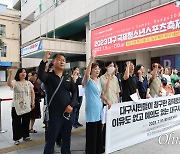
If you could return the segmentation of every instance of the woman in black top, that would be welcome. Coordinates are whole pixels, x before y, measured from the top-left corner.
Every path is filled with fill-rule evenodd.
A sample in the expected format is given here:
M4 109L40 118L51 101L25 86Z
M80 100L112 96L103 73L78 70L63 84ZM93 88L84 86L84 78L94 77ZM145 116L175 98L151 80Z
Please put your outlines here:
M144 74L145 70L143 65L141 64L140 64L135 67L135 71L134 71L135 73L136 83L139 93L139 94L142 100L143 99L149 98L150 94L149 95L150 90L148 82L146 77L144 77Z
M122 102L132 101L131 97L129 96L135 93L137 93L137 94L139 97L139 93L136 85L136 80L134 74L133 76L134 70L134 65L131 61L127 61L125 64L125 72L122 79L122 92L123 90L122 98Z

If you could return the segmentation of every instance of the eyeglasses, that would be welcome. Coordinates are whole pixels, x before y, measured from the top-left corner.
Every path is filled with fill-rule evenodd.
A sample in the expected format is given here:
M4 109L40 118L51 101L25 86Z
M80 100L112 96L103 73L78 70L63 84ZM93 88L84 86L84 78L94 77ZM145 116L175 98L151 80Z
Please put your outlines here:
M66 120L69 120L70 118L70 113L66 112L65 113L64 111L63 116Z
M61 62L66 62L66 59L56 59Z

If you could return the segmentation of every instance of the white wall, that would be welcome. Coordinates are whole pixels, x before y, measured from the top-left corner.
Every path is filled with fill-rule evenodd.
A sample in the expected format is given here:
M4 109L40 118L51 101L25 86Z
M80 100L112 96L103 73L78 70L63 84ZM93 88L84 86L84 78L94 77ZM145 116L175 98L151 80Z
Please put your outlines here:
M23 6L22 4L21 11L21 21L23 21L25 19L32 13L37 9L38 9L40 1L38 0L27 0L27 1Z
M158 50L152 51L151 52L151 57L158 57L167 55L171 55L180 54L180 44L179 46L173 47L170 46L166 48L162 48Z
M40 62L42 59L32 58L34 59L30 58L22 58L22 67L25 68L35 67L39 66Z
M140 64L144 65L145 68L151 68L151 52L149 51L139 51L141 52L137 52L136 55L136 64Z
M67 0L61 4L57 7L56 7L55 11L53 10L47 14L43 15L46 17L42 17L41 20L41 29L42 33L40 34L45 34L47 31L47 22L48 24L48 31L50 31L54 29L54 11L55 13L55 27L57 28L75 20L76 20L81 17L88 14L89 13L93 10L102 6L114 0ZM38 21L36 21L32 24L26 28L22 31L22 42L23 44L35 38L39 37L40 33L39 22L40 18ZM32 13L37 7L39 5L39 1L35 0L30 0L32 1L28 1L22 8L22 15L21 19L23 19L28 16L27 14L31 15L30 14L30 12Z

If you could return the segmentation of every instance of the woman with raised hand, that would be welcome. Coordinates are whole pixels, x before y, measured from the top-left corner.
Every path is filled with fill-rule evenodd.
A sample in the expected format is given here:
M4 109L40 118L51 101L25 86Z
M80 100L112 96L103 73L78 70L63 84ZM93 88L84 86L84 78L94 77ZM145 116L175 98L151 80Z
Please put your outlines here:
M102 92L102 88L100 80L98 77L100 73L99 63L93 63L94 59L94 57L92 57L91 56L90 61L87 67L84 80L85 93L86 99L86 105L85 109L86 115L86 154L98 154L102 153L102 132L101 115L103 107L101 99L102 98L105 100L107 100L104 96L103 98L101 92ZM106 103L109 104L109 102Z
M11 111L12 117L12 122L13 136L14 144L17 145L20 143L19 139L23 138L24 141L31 141L31 139L29 136L29 130L30 116L30 112L35 106L35 96L32 83L29 80L28 82L28 77L27 72L25 68L22 68L18 69L16 74L15 76L15 80L12 81L12 70L9 70L9 72L7 82L8 86L13 89L14 95L13 93L12 109L12 113Z

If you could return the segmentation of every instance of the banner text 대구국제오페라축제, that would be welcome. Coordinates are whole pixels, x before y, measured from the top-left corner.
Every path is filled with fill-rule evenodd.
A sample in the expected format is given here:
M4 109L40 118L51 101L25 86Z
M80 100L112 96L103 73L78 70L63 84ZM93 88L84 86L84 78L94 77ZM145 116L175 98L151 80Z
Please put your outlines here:
M153 48L170 45L176 44L180 44L180 7L176 7L173 2L165 5L131 17L99 28L92 30L91 37L91 42L92 54L95 56L100 56L119 53L124 52L138 50Z
M146 99L139 100L138 102L126 102L114 104L110 107L112 108L107 111L106 132L106 146L105 150L106 154L125 148L130 146L153 138L161 135L165 133L173 131L180 128L180 94L178 95Z

